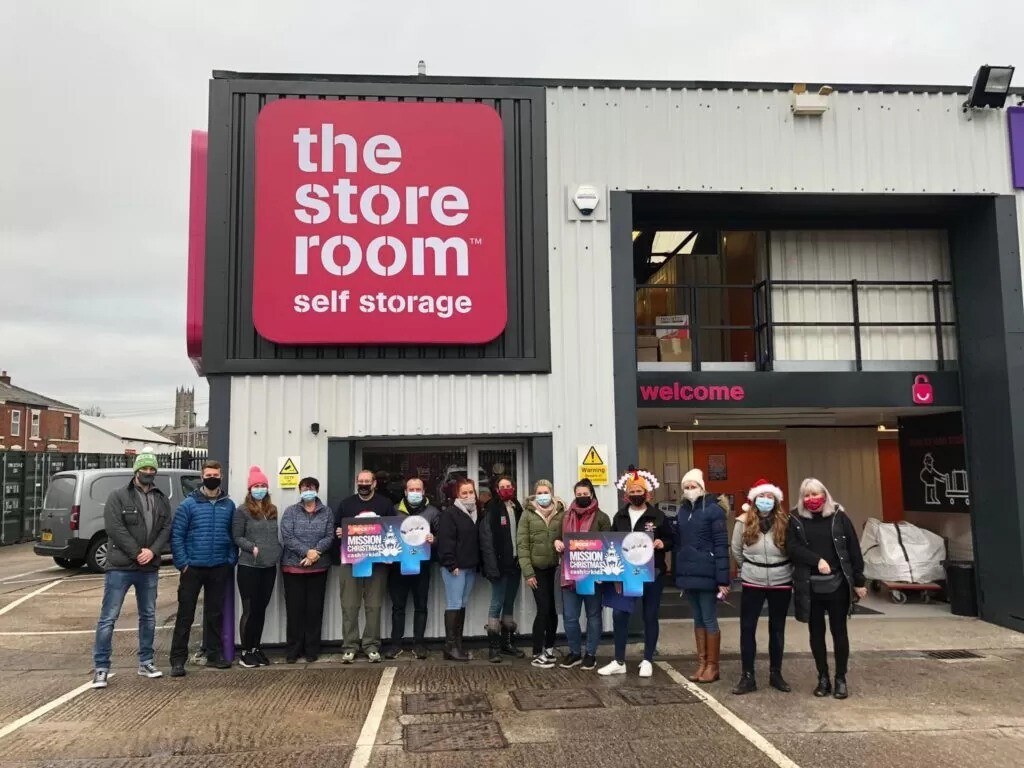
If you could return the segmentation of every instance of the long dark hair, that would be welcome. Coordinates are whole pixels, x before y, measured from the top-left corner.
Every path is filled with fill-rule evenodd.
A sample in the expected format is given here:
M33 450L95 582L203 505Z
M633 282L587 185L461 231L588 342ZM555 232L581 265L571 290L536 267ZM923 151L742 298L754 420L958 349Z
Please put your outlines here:
M248 514L255 520L263 519L266 520L273 520L277 518L278 511L276 506L271 501L269 494L260 501L256 501L252 496L250 491L246 496L243 504Z

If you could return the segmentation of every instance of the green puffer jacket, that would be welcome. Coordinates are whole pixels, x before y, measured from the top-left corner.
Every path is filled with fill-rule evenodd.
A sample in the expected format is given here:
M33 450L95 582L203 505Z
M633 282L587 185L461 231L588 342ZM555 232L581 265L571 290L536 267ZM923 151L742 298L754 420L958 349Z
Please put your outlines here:
M548 525L536 510L535 498L531 496L524 506L524 512L518 524L517 533L517 554L523 577L529 579L535 575L535 569L557 567L560 557L554 548L554 542L562 538L562 524L566 509L565 504L555 496L554 503L556 510Z

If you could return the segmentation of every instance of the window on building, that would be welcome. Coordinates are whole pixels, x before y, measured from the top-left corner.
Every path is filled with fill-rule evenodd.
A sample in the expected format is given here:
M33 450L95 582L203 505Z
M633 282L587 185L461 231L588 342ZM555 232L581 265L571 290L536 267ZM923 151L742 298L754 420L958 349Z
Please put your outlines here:
M37 439L40 437L40 433L41 415L40 411L33 410L31 414L31 432L30 437Z
M21 421L21 411L17 410L12 410L11 414L10 433L11 437L20 437Z
M63 421L63 440L72 440L72 416L64 416Z

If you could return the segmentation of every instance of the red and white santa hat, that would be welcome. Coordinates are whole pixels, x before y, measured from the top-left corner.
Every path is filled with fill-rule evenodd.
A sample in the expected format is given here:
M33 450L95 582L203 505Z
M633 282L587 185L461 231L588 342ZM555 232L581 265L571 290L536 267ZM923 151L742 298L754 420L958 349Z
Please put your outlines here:
M756 481L753 487L751 487L747 495L748 503L742 504L742 509L745 513L751 509L750 502L759 496L768 493L772 494L776 499L779 506L783 501L783 492L779 487L762 478Z

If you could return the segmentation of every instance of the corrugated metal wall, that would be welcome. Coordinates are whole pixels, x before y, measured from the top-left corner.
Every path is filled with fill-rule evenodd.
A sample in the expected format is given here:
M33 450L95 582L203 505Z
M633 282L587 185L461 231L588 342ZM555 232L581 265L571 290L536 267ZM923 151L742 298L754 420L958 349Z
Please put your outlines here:
M929 230L847 231L803 231L773 231L770 236L770 272L772 280L950 281L951 271L946 231ZM852 288L848 286L774 286L772 292L773 318L779 322L853 322ZM858 300L861 322L934 322L932 287L905 286L901 287L858 286ZM775 360L854 361L854 333L851 327L783 328L775 330ZM934 327L862 328L862 360L932 361L938 359ZM955 321L952 287L940 288L941 317L946 321ZM956 358L956 336L951 327L944 334L943 354L947 360Z

